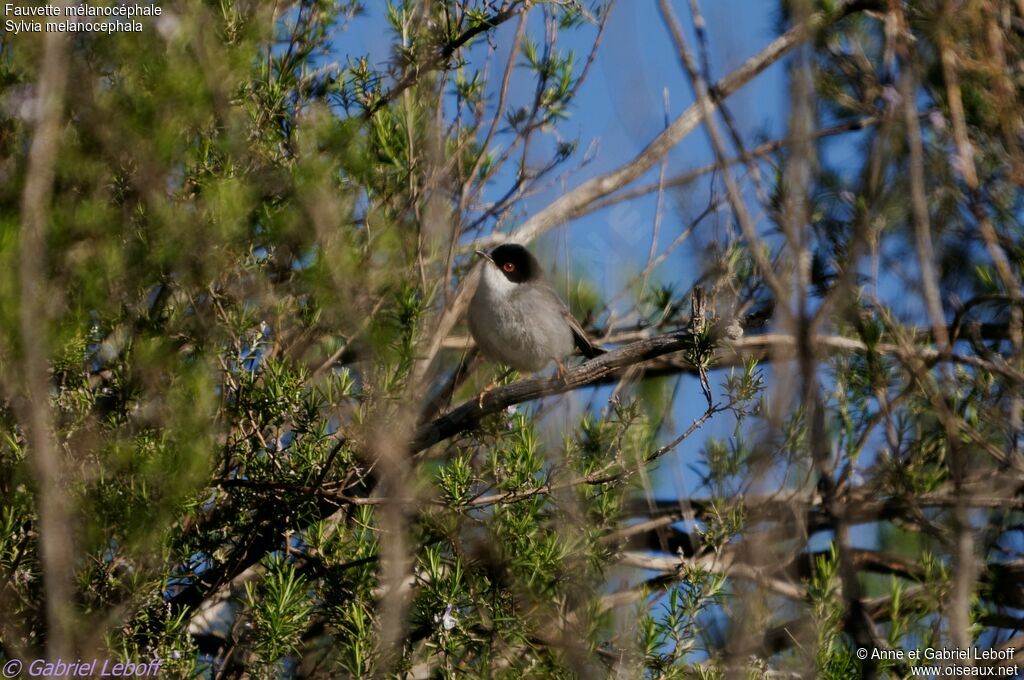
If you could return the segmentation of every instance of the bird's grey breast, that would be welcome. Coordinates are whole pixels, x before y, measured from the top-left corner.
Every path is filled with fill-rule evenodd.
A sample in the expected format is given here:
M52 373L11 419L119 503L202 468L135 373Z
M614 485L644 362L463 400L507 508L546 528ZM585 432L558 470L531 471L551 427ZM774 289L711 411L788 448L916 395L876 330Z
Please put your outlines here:
M488 280L487 271L471 302L469 313L470 330L484 356L523 371L538 371L554 359L559 359L571 353L573 348L572 333L562 314L563 306L554 291L542 283L513 285L503 285L503 281ZM493 271L497 276L503 278L499 272Z

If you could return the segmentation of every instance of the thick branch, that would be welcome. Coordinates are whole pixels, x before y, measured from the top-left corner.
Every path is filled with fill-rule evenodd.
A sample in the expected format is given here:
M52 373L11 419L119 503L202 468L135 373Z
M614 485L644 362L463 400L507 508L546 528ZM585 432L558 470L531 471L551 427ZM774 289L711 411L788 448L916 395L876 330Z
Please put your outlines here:
M495 413L512 405L555 394L571 391L596 382L622 368L682 350L690 343L691 334L684 330L661 335L627 345L602 355L566 372L564 378L538 378L523 380L499 388L487 393L480 399L471 399L445 415L418 429L410 445L411 451L416 452L461 432L471 429L485 416Z

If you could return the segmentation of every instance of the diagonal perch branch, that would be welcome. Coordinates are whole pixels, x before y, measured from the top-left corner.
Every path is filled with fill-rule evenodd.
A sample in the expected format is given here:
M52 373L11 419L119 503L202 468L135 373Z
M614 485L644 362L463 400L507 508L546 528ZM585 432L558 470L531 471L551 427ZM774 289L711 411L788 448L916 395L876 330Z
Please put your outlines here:
M416 452L459 433L473 428L483 417L497 412L509 406L545 396L567 392L595 382L623 368L685 349L691 341L692 333L687 330L681 330L638 341L611 351L567 371L563 379L553 378L538 378L523 380L496 389L485 394L482 399L473 398L446 414L418 428L410 445L411 452Z

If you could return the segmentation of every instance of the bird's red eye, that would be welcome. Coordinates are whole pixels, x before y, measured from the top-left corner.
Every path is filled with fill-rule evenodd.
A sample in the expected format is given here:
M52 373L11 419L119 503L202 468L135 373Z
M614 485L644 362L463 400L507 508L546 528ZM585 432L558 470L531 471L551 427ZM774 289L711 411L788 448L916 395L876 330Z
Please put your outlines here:
M511 262L507 262L502 265L503 272L504 271L507 273L512 273L515 269L515 265Z

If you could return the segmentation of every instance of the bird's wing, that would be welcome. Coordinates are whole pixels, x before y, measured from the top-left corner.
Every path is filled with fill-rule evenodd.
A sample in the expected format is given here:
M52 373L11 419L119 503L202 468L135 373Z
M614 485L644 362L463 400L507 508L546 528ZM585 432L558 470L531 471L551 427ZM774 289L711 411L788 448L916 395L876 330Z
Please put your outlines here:
M548 296L557 302L564 318L571 329L576 347L588 359L601 355L607 351L594 343L558 295L556 291L545 283L539 288L545 296Z

